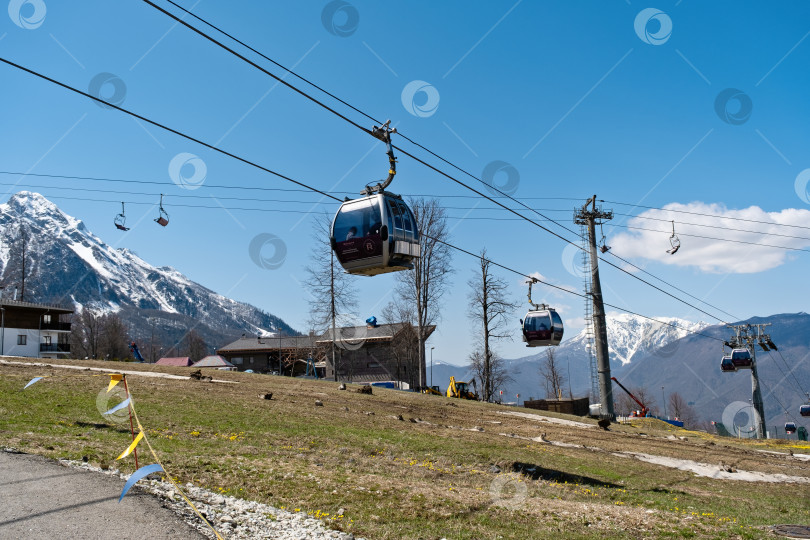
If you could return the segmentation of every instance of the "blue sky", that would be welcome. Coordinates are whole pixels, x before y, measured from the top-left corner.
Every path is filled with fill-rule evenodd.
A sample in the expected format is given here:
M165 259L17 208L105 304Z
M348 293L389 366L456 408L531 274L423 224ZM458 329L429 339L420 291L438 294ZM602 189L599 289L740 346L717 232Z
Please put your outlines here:
M617 216L603 229L616 254L739 317L806 310L806 253L723 241L760 242L810 250L807 182L810 104L807 100L810 4L800 2L766 3L672 1L649 4L636 1L584 2L267 2L178 2L376 118L390 119L402 132L480 178L488 164L499 161L512 167L492 178L518 198L571 228L572 208L596 193ZM311 235L312 212L335 213L337 205L311 193L269 190L296 186L4 65L0 65L0 155L4 172L124 179L123 183L0 174L4 197L22 189L41 192L111 245L129 248L156 266L170 265L219 293L255 304L305 331L309 308L303 268L314 245ZM325 191L352 193L385 176L387 165L382 144L181 26L144 2L12 0L0 23L0 56L86 91L94 80L103 98ZM500 219L510 215L403 155L392 192L437 196L448 209L453 243L475 253L485 247L495 261L565 287L581 289L564 242L526 222ZM453 282L443 301L443 319L430 343L436 360L462 364L470 351L473 331L466 317L468 286L476 260L455 252ZM605 301L644 314L717 322L613 269L602 268ZM356 280L362 292L357 321L380 314L395 280L389 275ZM534 296L557 306L568 323L568 337L581 329L583 299L539 285ZM287 252L267 269L254 264L248 247L257 235L275 235ZM371 122L292 78L288 79L370 129ZM514 341L498 348L506 358L526 355L516 324ZM676 255L668 256L670 219L675 219L683 246ZM160 192L172 221L165 229L153 223ZM636 204L727 216L729 220L636 208ZM125 200L130 232L122 235L111 223ZM503 273L516 300L525 300L525 288L517 275ZM440 164L395 136L395 141L436 165ZM187 182L169 173L172 160ZM573 234L549 224L549 228L573 240ZM767 232L769 237L720 227ZM274 258L273 245L265 245L265 257ZM440 165L467 183L475 181ZM257 59L279 76L282 70ZM513 314L516 323L528 305Z

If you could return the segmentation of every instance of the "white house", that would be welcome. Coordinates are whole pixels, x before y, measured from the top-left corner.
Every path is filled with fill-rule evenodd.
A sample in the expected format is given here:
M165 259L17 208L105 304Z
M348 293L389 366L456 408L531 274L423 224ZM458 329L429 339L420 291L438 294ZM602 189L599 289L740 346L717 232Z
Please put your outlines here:
M69 336L71 324L60 319L72 314L74 310L63 307L4 299L0 299L0 355L40 358L63 358L70 354Z

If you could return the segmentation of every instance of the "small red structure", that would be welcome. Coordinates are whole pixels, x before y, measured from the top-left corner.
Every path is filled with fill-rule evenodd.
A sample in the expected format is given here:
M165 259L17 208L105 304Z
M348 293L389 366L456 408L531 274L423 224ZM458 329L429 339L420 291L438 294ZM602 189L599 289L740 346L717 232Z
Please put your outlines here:
M193 365L189 357L165 357L159 359L156 363L156 365L188 367Z

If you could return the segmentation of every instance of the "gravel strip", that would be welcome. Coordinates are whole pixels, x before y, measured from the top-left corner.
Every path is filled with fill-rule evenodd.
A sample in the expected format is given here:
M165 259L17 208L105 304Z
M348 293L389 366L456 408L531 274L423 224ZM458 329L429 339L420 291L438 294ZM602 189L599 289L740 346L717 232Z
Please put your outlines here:
M293 540L321 539L354 540L354 534L332 530L326 527L323 521L308 516L302 512L291 512L260 503L223 495L187 483L182 488L184 493L194 504L202 515L211 522L223 538L234 539L266 539ZM178 516L209 538L216 538L210 529L204 524L180 495L171 482L147 478L139 482L136 486L158 497L165 507L172 509ZM80 461L60 460L63 465L119 477L126 481L130 476L113 469L104 470Z

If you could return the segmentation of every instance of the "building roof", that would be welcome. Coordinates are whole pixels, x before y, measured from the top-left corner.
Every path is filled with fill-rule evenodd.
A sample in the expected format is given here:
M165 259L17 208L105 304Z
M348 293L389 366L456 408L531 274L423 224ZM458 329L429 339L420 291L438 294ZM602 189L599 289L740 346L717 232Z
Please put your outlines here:
M336 328L335 335L336 337L335 342L358 343L371 340L378 341L389 341L400 332L410 326L406 323L393 323L389 324L382 324L375 327L362 326L346 327ZM328 329L317 341L318 344L332 343L332 330ZM432 334L436 327L435 324L424 328L425 340Z
M318 347L332 342L332 333L331 328L319 336L262 337L243 337L217 350L217 354L227 354L231 356L238 353L247 353L270 352L281 349L302 349ZM409 326L405 323L394 323L392 324L383 324L370 328L366 326L341 327L336 329L336 342L356 343L368 341L389 341L402 330ZM425 328L425 338L429 337L435 329L435 324Z
M159 365L178 366L185 367L191 366L192 364L189 357L165 357L160 359L155 363Z
M6 308L7 307L14 307L28 309L33 309L53 312L51 313L64 314L73 313L74 309L63 306L52 304L37 303L5 299L0 299L0 307Z
M234 365L221 356L217 355L211 355L205 357L198 361L194 363L192 367L204 368L225 367L234 367Z
M290 337L243 337L217 350L217 354L229 353L230 354L244 352L244 353L259 352L263 352L281 349L316 348L315 338L310 336L292 336Z

